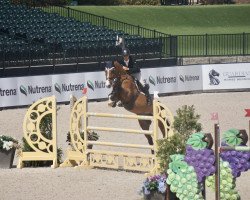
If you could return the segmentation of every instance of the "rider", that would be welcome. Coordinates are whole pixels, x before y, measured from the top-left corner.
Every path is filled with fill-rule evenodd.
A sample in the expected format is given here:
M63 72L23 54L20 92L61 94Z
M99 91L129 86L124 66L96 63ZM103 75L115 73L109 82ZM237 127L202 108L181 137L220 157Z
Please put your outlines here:
M122 51L122 58L119 62L123 67L123 69L127 71L127 73L134 77L138 86L140 91L142 91L145 95L147 99L147 103L150 104L151 102L151 100L149 92L149 85L144 83L141 76L141 72L140 68L136 66L134 61L133 60L132 55L131 57L130 52L128 48L123 48Z

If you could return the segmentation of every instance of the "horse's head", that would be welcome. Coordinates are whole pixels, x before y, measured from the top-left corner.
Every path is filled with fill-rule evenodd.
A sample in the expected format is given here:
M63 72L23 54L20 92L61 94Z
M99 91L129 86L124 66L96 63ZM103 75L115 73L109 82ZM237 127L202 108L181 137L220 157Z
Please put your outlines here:
M105 84L107 88L110 88L112 86L114 79L119 78L121 77L119 76L126 74L126 72L120 64L119 62L115 61L113 64L113 66L107 67L105 69L106 82Z
M114 72L115 68L113 67L106 67L105 70L105 76L106 80L105 84L107 88L110 88L112 85L113 81L115 78L115 74Z

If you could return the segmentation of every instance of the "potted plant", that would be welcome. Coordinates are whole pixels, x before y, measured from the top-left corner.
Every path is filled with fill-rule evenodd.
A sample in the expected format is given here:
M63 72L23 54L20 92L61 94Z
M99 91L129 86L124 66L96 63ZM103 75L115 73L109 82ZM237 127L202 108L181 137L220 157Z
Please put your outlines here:
M141 189L140 193L143 194L145 200L163 200L165 199L166 191L166 175L164 174L160 174L162 175L157 175L148 177L143 183L142 189Z
M88 140L93 141L97 141L99 139L99 135L95 132L93 131L89 131L87 132ZM67 133L67 138L66 142L68 142L68 145L71 145L71 141L70 132ZM80 135L83 140L84 140L84 132L82 132L84 131L80 132ZM89 144L87 148L90 149L92 149L93 145L91 144Z
M0 168L11 168L13 163L15 152L15 151L18 146L18 141L10 136L0 135Z

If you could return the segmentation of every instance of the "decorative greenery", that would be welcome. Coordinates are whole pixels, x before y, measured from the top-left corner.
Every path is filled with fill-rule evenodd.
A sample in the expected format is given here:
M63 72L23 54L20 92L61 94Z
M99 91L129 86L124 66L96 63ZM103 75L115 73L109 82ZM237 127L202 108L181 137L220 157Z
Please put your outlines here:
M146 178L146 179L143 183L142 189L141 189L140 193L145 195L149 195L151 192L156 191L160 192L161 193L165 193L166 189L166 175L164 174L160 174L162 175L157 175Z
M99 139L99 135L95 132L93 131L89 131L87 132L88 140L95 141L97 141ZM70 132L67 133L67 138L66 142L68 142L68 145L71 145L71 141ZM80 135L83 140L84 140L84 132L82 132L84 131L80 132Z
M200 115L196 114L195 115L195 110L194 105L190 106L184 105L175 112L177 112L177 116L174 117L174 123L173 125L176 132L180 134L183 140L185 140L185 143L191 135L192 134L195 132L200 132L202 129L202 125L197 121L200 119Z
M176 133L171 137L166 139L162 139L157 141L158 145L158 149L157 156L158 157L161 171L165 171L167 169L168 165L169 162L170 164L170 156L173 154L184 154L185 152L185 145L184 143L179 136L180 135Z
M157 156L159 160L160 168L162 172L168 169L168 165L170 162L170 156L174 154L183 154L185 153L185 149L186 143L188 139L192 134L196 132L200 132L202 128L201 124L197 121L200 119L200 115L199 115L195 113L195 109L193 105L191 106L184 105L176 111L178 113L177 114L174 118L173 129L174 127L174 133L175 133L172 137L163 139L157 141L158 145L158 149Z
M191 137L187 140L187 144L193 147L193 149L197 150L206 148L208 144L206 143L208 142L203 141L204 135L204 133L198 132L200 133L195 133L191 135Z
M0 136L0 150L4 150L8 151L12 149L13 148L17 148L18 142L17 140L9 136L1 135Z
M45 167L50 166L52 165L52 161L24 161L24 166L27 167ZM22 144L23 142L22 151L26 152L30 152L34 151L29 145L24 137L23 139L22 137ZM62 163L63 161L62 162L62 157L63 153L62 148L57 148L57 160L58 164Z
M225 142L227 145L232 146L236 146L241 144L242 143L242 139L239 137L238 136L240 132L239 130L235 129L230 129L226 131L223 134L222 138L223 142Z
M40 124L40 128L39 126L41 132L44 137L51 140L52 138L52 116L50 113L49 115L45 115L41 120ZM27 167L41 167L48 166L52 165L52 161L24 161L24 166ZM23 142L22 151L26 152L30 152L34 151L27 142L25 138L22 138L22 144ZM57 161L59 164L62 163L62 158L63 152L61 148L57 148ZM35 140L37 139L35 135L34 134L34 138L30 138ZM31 116L34 117L36 116Z
M170 156L170 157L172 161L173 162L169 163L169 167L174 173L178 173L179 171L179 170L189 167L187 163L184 160L184 155L180 154L174 154Z
M173 161L169 163L169 168L167 171L168 175L167 182L170 186L170 190L174 193L176 193L176 197L181 200L189 199L196 200L202 200L201 188L201 184L199 184L197 179L197 175L193 166L190 166L184 159L184 155L176 154L172 155L171 156L171 161Z

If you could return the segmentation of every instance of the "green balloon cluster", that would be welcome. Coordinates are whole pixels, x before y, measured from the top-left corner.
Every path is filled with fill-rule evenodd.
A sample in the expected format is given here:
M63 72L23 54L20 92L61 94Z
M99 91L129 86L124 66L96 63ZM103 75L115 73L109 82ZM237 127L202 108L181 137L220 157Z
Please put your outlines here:
M223 200L239 200L240 198L240 197L236 189L235 178L233 177L231 169L228 162L224 161L221 158L220 163L220 199ZM206 185L214 190L215 190L215 175L211 176L209 176L206 180Z
M193 167L188 165L184 160L184 156L179 154L176 154L171 156L172 163L169 163L169 168L167 171L168 175L167 182L170 186L170 190L174 193L176 193L177 198L181 200L191 200L189 199L196 200L202 200L201 190L197 180L197 176Z

